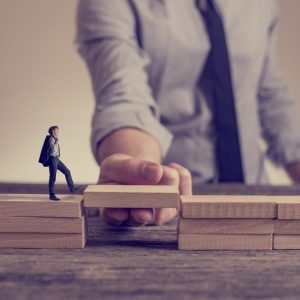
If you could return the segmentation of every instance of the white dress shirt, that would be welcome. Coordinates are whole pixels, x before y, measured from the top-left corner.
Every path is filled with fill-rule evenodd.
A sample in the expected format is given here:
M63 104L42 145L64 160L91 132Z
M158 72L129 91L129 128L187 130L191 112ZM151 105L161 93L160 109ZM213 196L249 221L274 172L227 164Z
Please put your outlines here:
M96 102L92 126L92 148L96 158L97 145L106 136L116 129L127 127L138 128L152 135L160 144L164 163L175 161L189 169L192 173L194 183L200 183L212 179L216 175L215 135L211 109L212 101L210 84L205 75L205 65L210 45L204 22L194 0L81 0L78 9L78 28L77 41L79 49L87 64L92 78ZM278 165L284 165L300 159L300 125L294 102L290 99L278 68L275 53L276 27L278 19L278 11L274 0L216 0L215 3L223 19L229 52L240 138L243 167L247 184L267 183L264 167L265 154ZM267 144L266 154L260 146L260 137L264 138Z

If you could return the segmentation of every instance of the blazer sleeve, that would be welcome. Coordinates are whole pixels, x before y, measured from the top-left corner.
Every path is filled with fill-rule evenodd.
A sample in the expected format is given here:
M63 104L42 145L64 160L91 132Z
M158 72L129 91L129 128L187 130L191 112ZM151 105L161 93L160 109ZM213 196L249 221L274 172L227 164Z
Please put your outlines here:
M268 157L277 165L286 165L289 163L300 160L300 133L299 110L294 101L289 97L286 85L281 75L276 58L276 31L279 14L275 2L272 2L273 14L273 18L270 26L268 40L268 48L266 52L263 71L258 92L260 118L262 126L262 133L267 143L268 148L267 153Z
M77 43L80 52L87 64L92 80L96 103L93 116L91 141L93 153L97 161L97 153L98 144L109 134L118 129L127 127L136 128L146 132L155 138L161 147L162 159L164 158L170 146L173 136L160 122L160 114L158 105L152 95L151 88L148 83L148 75L146 71L147 66L151 63L148 55L138 44L136 33L136 20L128 0L81 0L78 7L77 22Z

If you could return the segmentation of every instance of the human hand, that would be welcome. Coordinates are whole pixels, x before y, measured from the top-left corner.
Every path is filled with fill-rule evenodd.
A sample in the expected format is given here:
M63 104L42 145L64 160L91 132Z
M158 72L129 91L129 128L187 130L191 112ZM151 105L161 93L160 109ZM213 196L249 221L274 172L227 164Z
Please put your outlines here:
M187 169L176 163L172 163L168 165L162 165L158 163L143 160L124 154L113 154L104 159L100 166L101 171L98 182L100 184L116 184L159 185L177 185L181 195L187 195L192 194L192 180L190 172ZM148 224L161 225L170 221L178 215L179 209L173 208L161 208L157 209L151 208L100 208L100 214L104 221L111 225L118 225L125 224L129 226L140 226Z

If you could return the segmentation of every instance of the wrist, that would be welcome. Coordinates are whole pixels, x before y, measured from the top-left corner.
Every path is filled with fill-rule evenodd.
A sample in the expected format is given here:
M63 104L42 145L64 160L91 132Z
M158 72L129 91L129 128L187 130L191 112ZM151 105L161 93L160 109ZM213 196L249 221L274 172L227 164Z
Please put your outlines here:
M158 163L162 162L161 161L161 152L160 147L158 143L153 137L146 133L140 130L131 128L126 128L115 131L105 138L98 146L97 154L99 163L107 157L114 154L123 154L131 156L131 157Z

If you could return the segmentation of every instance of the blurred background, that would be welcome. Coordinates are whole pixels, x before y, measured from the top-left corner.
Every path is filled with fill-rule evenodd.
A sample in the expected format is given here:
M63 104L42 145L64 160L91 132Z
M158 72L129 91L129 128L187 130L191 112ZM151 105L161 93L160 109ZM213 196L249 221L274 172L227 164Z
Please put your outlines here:
M90 129L91 119L94 103L90 80L84 64L77 52L74 42L76 29L75 24L75 19L77 0L28 0L24 1L16 0L0 0L0 164L0 182L48 182L48 170L37 163L43 141L49 126L58 125L61 129L61 160L71 169L74 180L79 183L93 183L97 180L99 169L92 156L90 148ZM278 55L283 74L289 87L290 94L300 106L300 61L299 57L300 49L299 20L300 0L277 0L281 11L281 19L279 28L278 49ZM282 170L277 169L268 162L267 167L272 184L284 184L289 182L286 176ZM64 177L58 173L57 182L64 182Z

